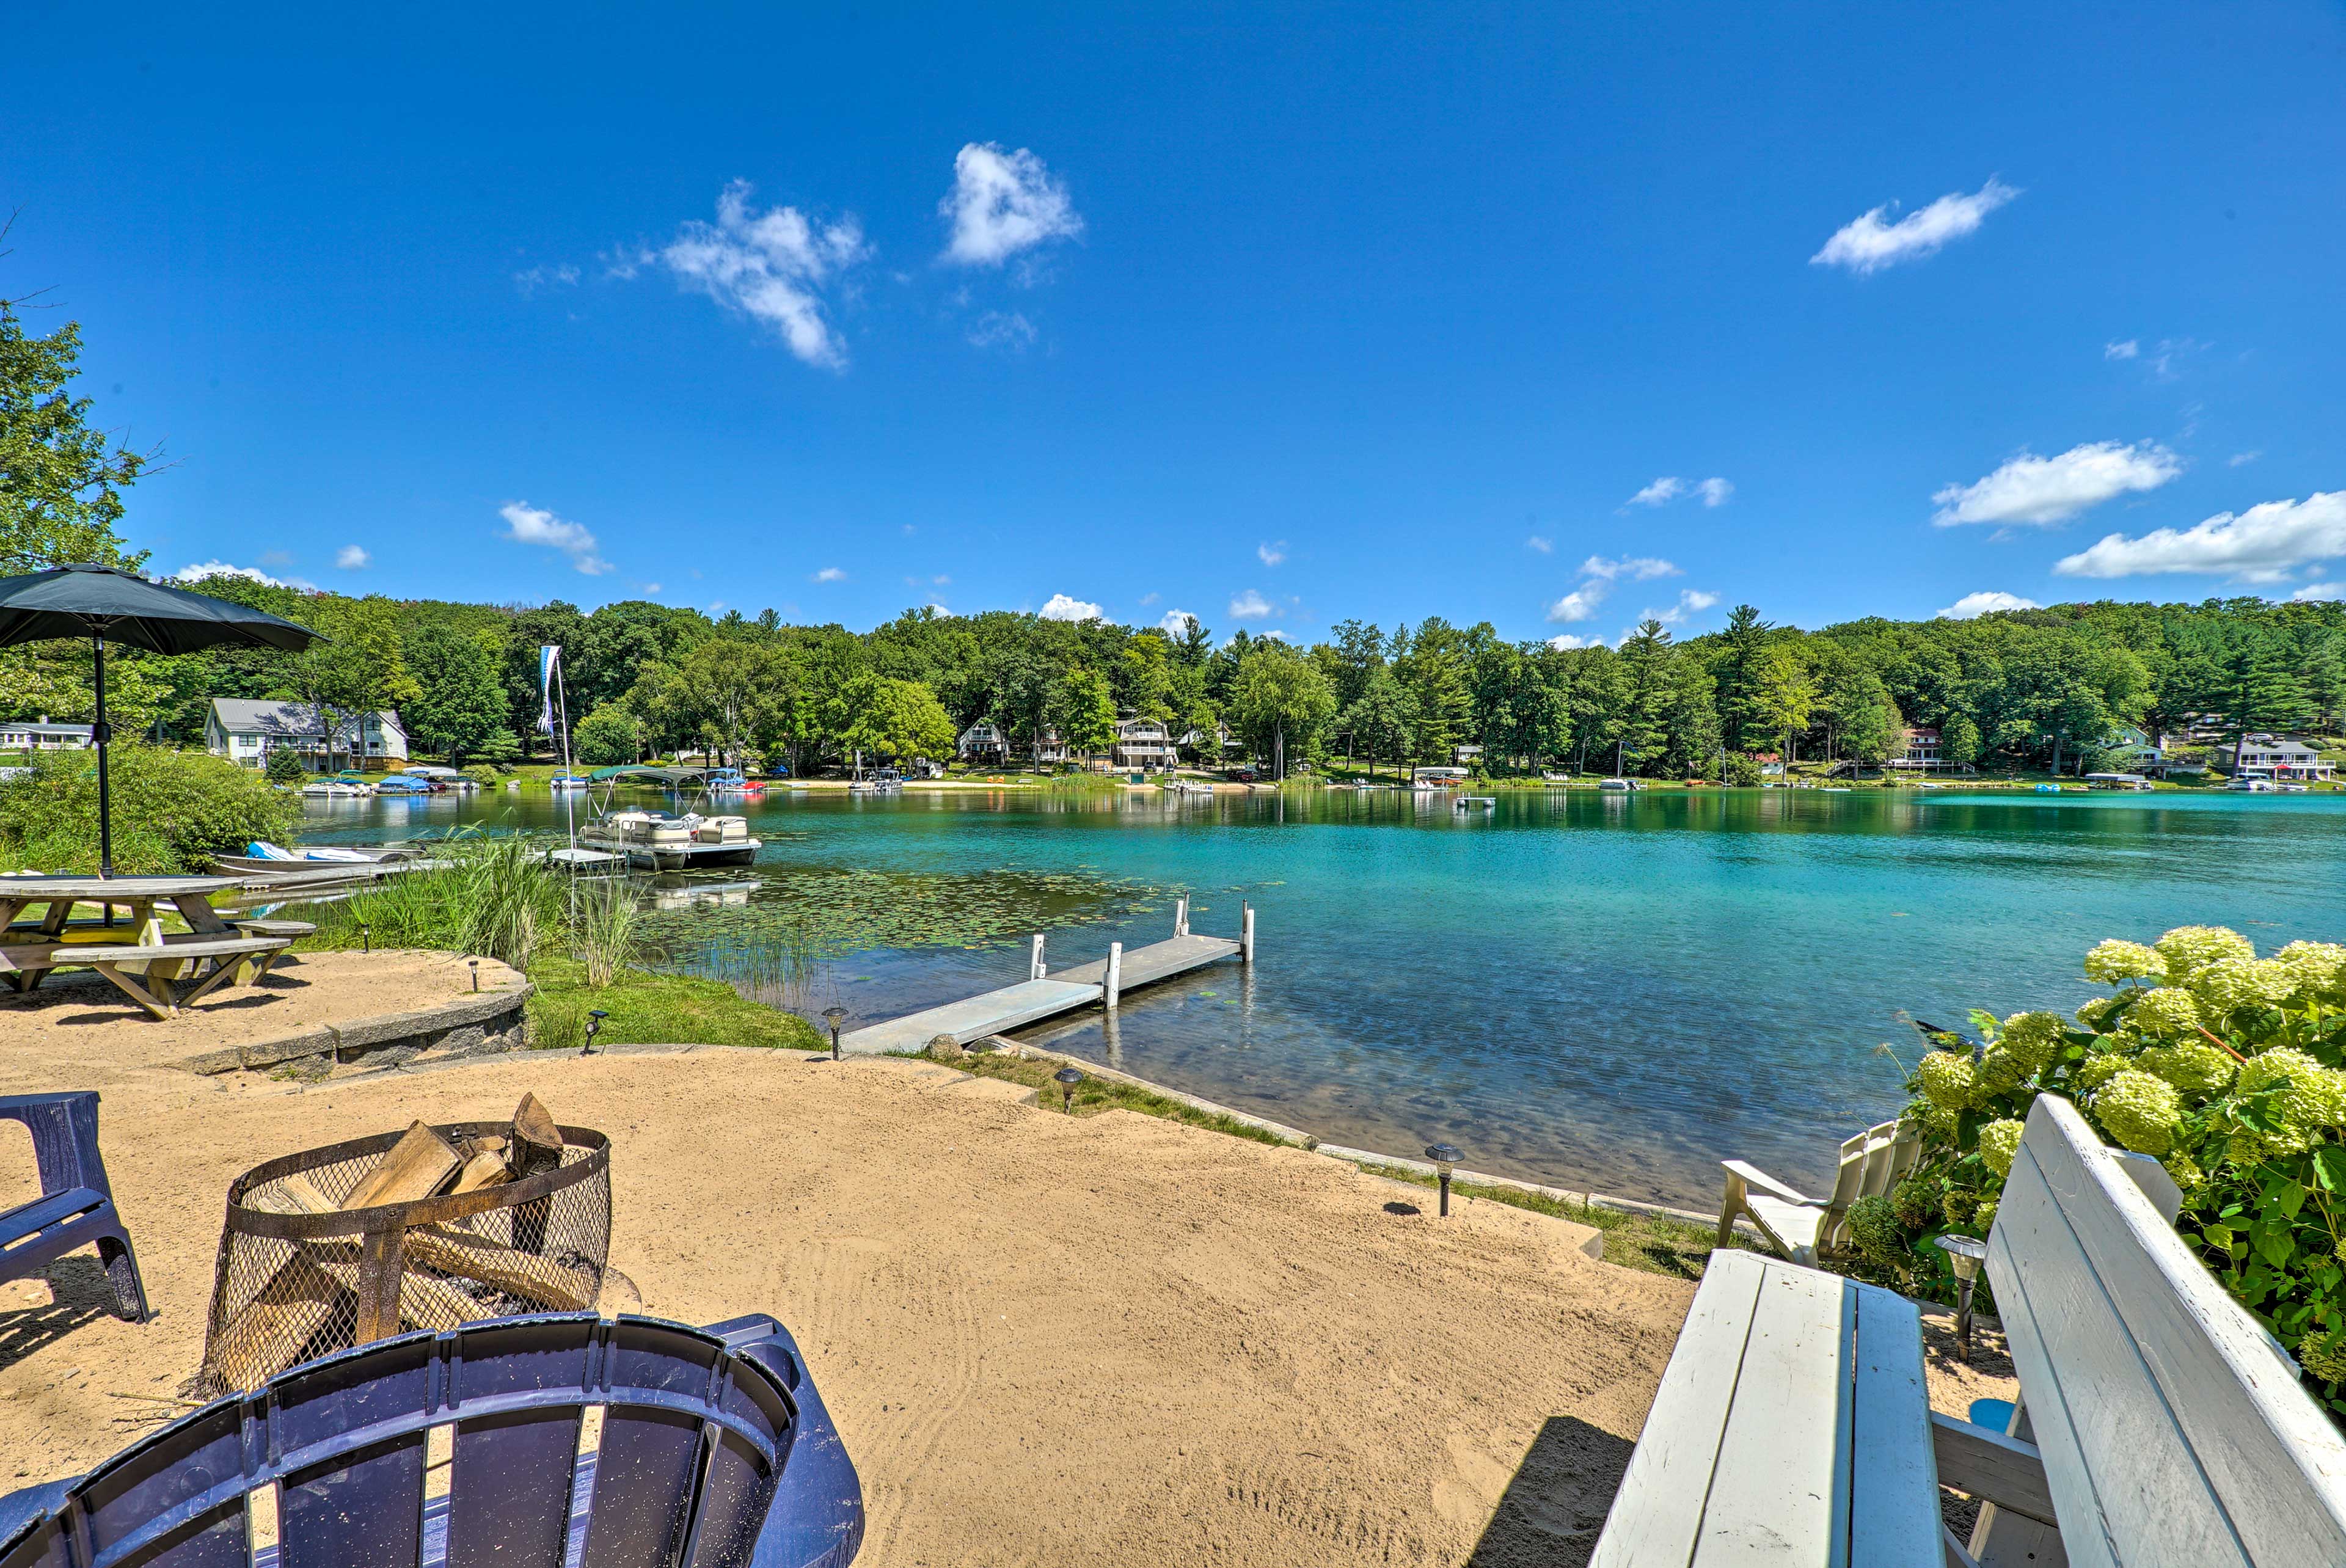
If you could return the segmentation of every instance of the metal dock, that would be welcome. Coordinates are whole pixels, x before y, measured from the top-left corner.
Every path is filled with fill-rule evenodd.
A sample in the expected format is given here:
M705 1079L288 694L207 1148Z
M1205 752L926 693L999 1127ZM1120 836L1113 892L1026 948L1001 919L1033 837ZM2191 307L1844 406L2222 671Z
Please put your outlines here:
M961 1044L1096 1003L1116 1009L1123 993L1234 956L1252 963L1254 921L1251 905L1242 907L1240 939L1234 941L1191 934L1188 929L1188 898L1178 901L1175 934L1169 940L1126 952L1121 943L1112 944L1108 958L1051 975L1044 963L1044 936L1034 937L1028 979L991 992L843 1033L839 1040L842 1052L871 1054L920 1052L943 1034Z

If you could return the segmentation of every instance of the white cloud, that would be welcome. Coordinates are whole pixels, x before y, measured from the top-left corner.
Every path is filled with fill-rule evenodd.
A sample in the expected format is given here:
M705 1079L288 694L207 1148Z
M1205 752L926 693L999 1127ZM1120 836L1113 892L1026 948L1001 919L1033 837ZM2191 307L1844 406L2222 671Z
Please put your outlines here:
M1833 234L1810 260L1812 265L1841 266L1862 276L1892 265L1930 257L1948 242L1977 231L1986 216L2022 193L1992 176L1978 193L1951 193L1891 224L1882 220L1894 203L1871 209Z
M1014 255L1054 240L1079 236L1084 228L1063 183L1053 177L1041 159L1026 148L1007 153L998 143L966 144L956 156L954 187L939 204L939 212L951 221L952 231L945 257L963 265L996 266Z
M1617 560L1593 555L1582 564L1580 570L1584 575L1608 581L1624 578L1635 581L1644 581L1665 576L1681 575L1678 567L1663 558L1634 557Z
M362 545L352 544L342 547L337 553L335 562L337 568L344 570L357 570L368 567L372 560L370 553Z
M1546 640L1550 647L1561 650L1593 647L1607 646L1606 639L1600 634L1585 637L1572 634L1561 634Z
M835 583L844 581L847 575L843 569L833 566L827 566L811 575L811 580L821 584Z
M1978 591L1965 595L1950 606L1938 611L1935 618L1966 620L1993 612L2040 608L2035 601L2003 591Z
M1277 567L1286 559L1286 541L1280 540L1274 543L1260 543L1256 553L1260 560L1268 567Z
M2293 602L2330 602L2346 599L2346 583L2331 582L2317 582L2301 586L2290 596Z
M2120 341L2112 341L2105 344L2105 360L2115 361L2133 360L2139 355L2139 342L2135 339Z
M673 241L656 252L643 249L614 272L633 277L635 264L656 262L668 268L683 284L778 331L795 355L807 363L836 369L845 365L844 351L827 318L820 290L842 271L870 254L854 218L820 226L791 206L775 207L760 215L749 209L750 183L736 179L719 196L717 223L687 220Z
M2260 449L2236 453L2228 459L2227 466L2236 468L2254 463L2261 457L2262 453Z
M2107 442L2081 444L2049 459L2025 452L1971 485L1946 485L1931 497L1939 508L1933 520L1939 527L1978 523L1999 524L2054 524L2119 495L2153 490L2179 476L2183 465L2175 453L2153 441L2133 444Z
M1158 626L1168 637L1178 638L1188 636L1191 626L1199 624L1197 617L1189 612L1177 608L1168 611L1159 619Z
M1706 507L1716 507L1724 504L1733 494L1734 484L1721 477L1710 477L1694 483L1678 476L1662 476L1650 483L1632 496L1627 505L1661 506L1687 495L1698 495Z
M662 585L657 582L650 582L642 585L641 591L646 596L655 596L662 593Z
M1143 607L1154 605L1161 596L1154 590L1142 596L1137 602Z
M1720 602L1719 594L1704 591L1688 589L1682 590L1673 606L1661 610L1648 609L1642 612L1640 619L1654 618L1667 625L1676 625L1683 622L1691 616L1709 609Z
M1580 565L1581 584L1547 606L1546 618L1552 623L1573 623L1589 618L1610 595L1614 583L1619 580L1644 581L1679 574L1679 568L1667 560L1647 557L1615 559L1591 555ZM1706 596L1709 602L1716 603L1715 596Z
M581 524L563 519L547 510L529 506L525 502L518 501L504 505L499 511L508 526L507 537L515 542L554 548L568 555L576 570L586 575L598 575L612 570L611 565L597 555L597 543L592 533Z
M1104 618L1101 605L1078 600L1063 593L1054 595L1038 613L1039 618L1051 621L1080 622Z
M1543 536L1533 535L1525 540L1525 547L1544 555L1552 554L1554 549L1554 544L1552 540Z
M1246 620L1265 618L1273 613L1273 606L1258 592L1250 588L1236 596L1230 600L1228 613L1234 619Z
M2103 578L2171 573L2225 575L2255 584L2282 581L2298 567L2346 555L2346 491L2313 494L2301 502L2291 500L2262 504L2241 514L2220 513L2184 530L2164 528L2133 538L2114 532L2083 552L2061 559L2053 569L2062 575Z
M954 614L949 607L940 602L932 600L924 607L940 616L951 617Z
M981 349L1002 348L1014 352L1022 351L1035 341L1037 330L1022 312L989 311L981 316L967 335L967 341Z
M314 585L297 576L276 577L253 567L240 566L217 560L184 566L173 575L173 580L182 584L195 584L212 577L238 577L263 585L314 592Z
M550 266L542 264L514 274L515 280L525 297L532 296L539 288L556 285L575 285L580 279L580 270L576 265L565 264Z

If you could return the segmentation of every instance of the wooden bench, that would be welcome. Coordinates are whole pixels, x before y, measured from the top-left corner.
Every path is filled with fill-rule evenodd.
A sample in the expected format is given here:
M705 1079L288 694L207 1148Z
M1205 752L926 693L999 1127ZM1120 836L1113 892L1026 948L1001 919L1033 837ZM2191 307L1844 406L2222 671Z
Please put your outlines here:
M1713 1256L1592 1560L1606 1568L1742 1564L1986 1568L2301 1568L2346 1563L2346 1440L2305 1390L2289 1357L2199 1263L2172 1226L2180 1195L2157 1161L2106 1147L2070 1103L2047 1094L2035 1103L1990 1235L1987 1270L2023 1394L2005 1433L1928 1411L1916 1309L1898 1296L1783 1262L1721 1250ZM1985 1502L1969 1542L1958 1542L1939 1521L1941 1482Z
M1855 1564L1866 1568L1941 1568L1943 1554L1918 1308L1895 1293L1753 1253L1724 1250L1713 1253L1593 1557L1591 1568L1722 1568L1730 1564Z
M79 945L70 949L71 962L89 964L158 1020L167 1020L181 1006L189 1005L241 974L258 982L291 940L284 937L249 937L183 942L160 945L111 946ZM124 972L128 967L145 971L138 979Z

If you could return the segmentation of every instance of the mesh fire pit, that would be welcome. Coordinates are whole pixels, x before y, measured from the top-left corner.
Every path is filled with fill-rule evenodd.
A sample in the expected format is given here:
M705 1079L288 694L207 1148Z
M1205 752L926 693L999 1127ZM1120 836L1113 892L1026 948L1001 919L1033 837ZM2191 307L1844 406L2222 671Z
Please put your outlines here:
M592 1308L603 1288L610 1235L609 1141L597 1130L562 1125L558 1165L471 1191L347 1210L340 1207L406 1134L385 1134L284 1156L256 1166L230 1186L196 1394L205 1398L252 1388L293 1363L412 1329L444 1330L465 1321L519 1313ZM474 1156L502 1142L513 1129L510 1123L476 1121L432 1128L459 1152Z

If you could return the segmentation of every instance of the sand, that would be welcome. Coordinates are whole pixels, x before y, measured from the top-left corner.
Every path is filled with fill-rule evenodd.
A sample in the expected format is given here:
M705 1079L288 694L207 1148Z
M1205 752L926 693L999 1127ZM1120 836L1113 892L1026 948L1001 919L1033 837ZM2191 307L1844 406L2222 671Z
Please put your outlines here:
M864 1565L1577 1563L1586 1560L1693 1293L1692 1285L1588 1260L1586 1228L1479 1201L1436 1220L1425 1195L1324 1158L1116 1112L1071 1118L1025 1102L1018 1088L924 1064L736 1051L514 1059L294 1086L244 1074L205 1080L86 1052L92 1031L31 1037L0 1013L0 1092L98 1086L107 1161L160 1318L144 1328L113 1319L94 1255L59 1264L50 1284L0 1286L0 1488L85 1469L176 1410L168 1399L197 1365L225 1187L240 1171L275 1155L403 1125L502 1115L532 1089L561 1117L614 1138L614 1264L639 1288L648 1311L697 1322L770 1310L796 1333L862 1474L872 1520ZM30 1177L29 1145L0 1135L0 1203Z

